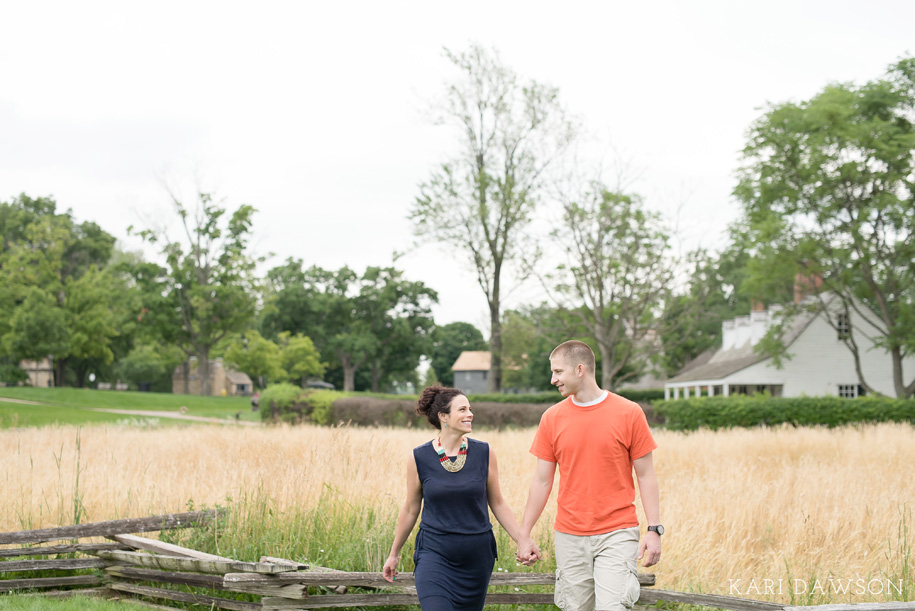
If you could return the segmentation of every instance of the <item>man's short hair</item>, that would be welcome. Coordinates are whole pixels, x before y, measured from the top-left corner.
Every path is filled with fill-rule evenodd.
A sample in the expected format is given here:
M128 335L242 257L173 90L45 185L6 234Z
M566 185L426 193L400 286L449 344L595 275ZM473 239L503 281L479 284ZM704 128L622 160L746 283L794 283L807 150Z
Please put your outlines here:
M580 364L584 365L587 371L593 375L595 375L596 360L592 349L586 343L575 340L569 340L561 344L554 349L550 355L551 360L554 358L561 359L574 367Z

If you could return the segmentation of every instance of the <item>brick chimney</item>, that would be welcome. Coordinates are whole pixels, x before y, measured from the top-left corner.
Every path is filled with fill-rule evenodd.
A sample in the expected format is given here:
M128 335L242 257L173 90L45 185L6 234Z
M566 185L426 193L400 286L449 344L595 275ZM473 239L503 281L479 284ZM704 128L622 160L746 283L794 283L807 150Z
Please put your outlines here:
M798 273L795 277L794 286L794 303L798 304L807 297L817 292L822 285L823 281L821 275L817 273L807 275Z

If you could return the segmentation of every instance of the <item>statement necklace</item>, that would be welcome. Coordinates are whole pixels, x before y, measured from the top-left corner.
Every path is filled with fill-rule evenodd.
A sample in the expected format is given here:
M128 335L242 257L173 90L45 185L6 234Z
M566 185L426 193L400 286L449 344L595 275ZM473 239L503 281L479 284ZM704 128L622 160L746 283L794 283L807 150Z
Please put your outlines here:
M452 462L446 454L439 436L433 443L433 447L438 455L441 464L444 469L452 473L460 471L463 468L467 458L468 444L466 437L462 437L461 445L459 450L457 459Z

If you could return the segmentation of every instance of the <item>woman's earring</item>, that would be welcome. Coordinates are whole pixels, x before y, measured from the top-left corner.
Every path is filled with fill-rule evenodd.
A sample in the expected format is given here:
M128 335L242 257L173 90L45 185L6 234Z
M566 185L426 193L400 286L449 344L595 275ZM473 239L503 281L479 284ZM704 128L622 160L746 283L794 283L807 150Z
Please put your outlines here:
M447 423L442 422L444 423L442 423L444 429L447 429L448 427Z

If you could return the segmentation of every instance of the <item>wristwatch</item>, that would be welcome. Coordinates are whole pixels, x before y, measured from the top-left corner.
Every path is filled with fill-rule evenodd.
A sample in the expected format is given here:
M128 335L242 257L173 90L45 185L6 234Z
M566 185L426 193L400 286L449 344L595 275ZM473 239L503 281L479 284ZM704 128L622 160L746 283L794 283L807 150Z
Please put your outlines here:
M661 525L651 525L647 527L647 531L651 531L655 532L660 536L664 534L664 527Z

